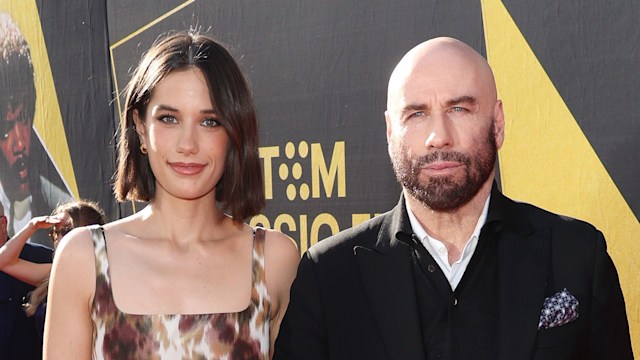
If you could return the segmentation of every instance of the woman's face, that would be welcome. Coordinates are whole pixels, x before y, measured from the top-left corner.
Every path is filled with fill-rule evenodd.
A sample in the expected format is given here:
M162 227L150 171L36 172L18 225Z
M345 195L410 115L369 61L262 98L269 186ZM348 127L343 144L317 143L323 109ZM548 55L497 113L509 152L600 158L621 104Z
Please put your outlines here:
M208 85L201 71L195 67L171 73L158 83L152 92L144 120L140 118L138 112L134 110L134 119L141 143L146 147L151 168L156 179L156 196L163 192L180 199L197 199L209 195L215 197L215 187L223 174L227 153L228 135L221 123L225 119L221 119L215 106L212 102Z

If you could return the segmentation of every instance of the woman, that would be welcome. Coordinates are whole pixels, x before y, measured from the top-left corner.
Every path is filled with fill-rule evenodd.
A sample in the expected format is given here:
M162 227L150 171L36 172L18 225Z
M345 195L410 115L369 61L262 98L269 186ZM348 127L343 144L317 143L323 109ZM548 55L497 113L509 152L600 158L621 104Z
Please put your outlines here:
M51 228L50 235L55 249L62 237L72 229L76 227L106 223L105 216L102 210L96 203L85 200L79 200L60 205L53 210L50 216L41 216L31 219L28 224L0 248L0 270L20 280L37 287L30 294L28 302L25 306L25 312L30 316L36 315L36 322L41 336L44 324L44 312L51 267L50 263L36 263L24 260L19 258L20 253L27 240L39 229Z
M151 358L162 359L195 358L268 359L286 306L299 257L294 241L279 232L254 229L243 223L244 219L259 213L264 204L264 188L258 153L257 121L248 86L237 64L224 48L209 37L191 33L178 33L160 40L145 54L127 87L120 131L118 166L115 177L115 193L118 200L148 201L148 205L136 214L100 227L71 231L63 242L54 261L46 322L44 351L46 359L84 359L91 358L132 359Z

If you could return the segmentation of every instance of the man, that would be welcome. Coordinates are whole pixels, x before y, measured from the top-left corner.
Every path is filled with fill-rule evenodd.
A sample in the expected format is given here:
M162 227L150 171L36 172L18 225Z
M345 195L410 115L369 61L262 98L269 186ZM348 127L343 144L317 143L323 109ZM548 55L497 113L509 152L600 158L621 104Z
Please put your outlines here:
M0 271L0 359L7 360L26 360L42 358L42 347L35 320L27 316L23 310L22 305L28 293L35 287L16 279ZM52 261L52 250L42 245L26 243L21 252L20 258L34 262L43 263ZM8 240L7 231L7 219L0 201L0 247Z
M33 67L29 47L19 29L8 14L0 12L0 199L4 202L9 221L8 229L10 237L26 225L33 216L48 213L60 202L72 199L70 195L43 177L31 171L30 164L32 129L35 107L36 94ZM49 238L38 232L30 241L46 244L50 244Z
M528 204L517 203L500 194L493 179L496 154L504 139L504 116L491 69L485 59L468 46L452 38L436 38L419 45L407 53L394 70L389 81L386 117L388 147L396 177L404 189L398 205L392 211L316 244L304 255L291 291L291 302L280 329L275 351L275 359L481 359L520 360L529 359L632 359L632 353L624 302L615 268L606 251L603 235L587 223L555 215Z

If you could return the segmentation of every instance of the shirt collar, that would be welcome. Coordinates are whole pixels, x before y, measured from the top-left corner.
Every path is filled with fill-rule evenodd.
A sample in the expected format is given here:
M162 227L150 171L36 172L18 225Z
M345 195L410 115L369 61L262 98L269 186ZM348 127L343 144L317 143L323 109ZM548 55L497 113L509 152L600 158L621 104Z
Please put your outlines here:
M425 239L426 236L429 236L425 229L422 226L406 202L405 203L406 210L410 221L413 232L419 239ZM477 222L474 230L470 238L471 239L474 237L478 238L480 234L482 228L486 222L488 213L491 195L489 194L486 199L480 216Z

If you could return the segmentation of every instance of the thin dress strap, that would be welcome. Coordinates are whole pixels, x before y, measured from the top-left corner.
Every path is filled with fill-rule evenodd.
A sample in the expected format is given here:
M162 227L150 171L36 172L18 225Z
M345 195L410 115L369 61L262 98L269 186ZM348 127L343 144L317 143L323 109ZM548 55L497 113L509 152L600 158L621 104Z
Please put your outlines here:
M266 234L266 230L261 227L257 227L254 229L253 250L253 284L254 288L266 284L265 271L265 262L264 251Z
M269 327L271 307L271 300L267 290L265 271L265 259L264 252L265 247L266 229L257 226L254 230L253 259L253 285L251 299L251 306L253 309L250 322L261 340L261 350L268 354L268 350L270 333L270 327Z
M95 259L96 271L96 276L99 277L103 276L107 286L110 288L109 264L108 261L106 239L104 229L101 225L95 225L93 226L89 226L88 228L91 234L94 246Z

